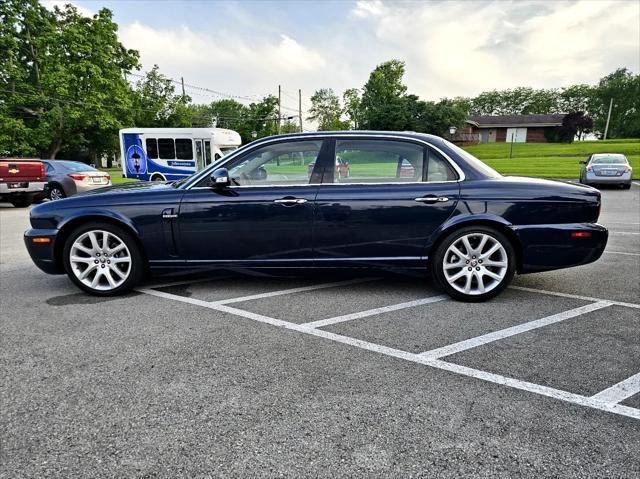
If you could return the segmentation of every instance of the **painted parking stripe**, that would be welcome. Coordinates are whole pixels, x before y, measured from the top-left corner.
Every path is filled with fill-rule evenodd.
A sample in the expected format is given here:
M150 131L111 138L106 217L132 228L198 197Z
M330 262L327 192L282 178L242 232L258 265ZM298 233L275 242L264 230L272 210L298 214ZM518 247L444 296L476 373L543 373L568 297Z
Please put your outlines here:
M214 301L212 303L221 304L228 304L272 297L283 295L310 291L356 284L378 280L380 278L360 278L358 279L354 279L337 282L317 284L313 285L283 290L269 292L240 297Z
M611 254L627 255L634 256L640 256L640 253L621 252L615 251L606 251L605 249L604 253Z
M454 354L483 345L529 331L547 326L553 324L591 312L611 306L613 304L604 300L596 303L586 305L522 324L496 331L480 336L448 345L443 347L424 352L419 354L420 357L431 359L437 359Z
M518 290L549 295L568 298L579 299L587 301L596 302L601 302L603 301L608 302L614 305L633 308L640 309L640 304L635 303L623 302L614 300L598 298L580 295L559 292L539 289L519 286L512 285L508 288Z
M594 400L601 401L607 404L616 404L640 392L640 373L639 373L602 391L591 397Z
M317 328L371 316L399 310L437 302L450 299L448 295L440 295L430 297L378 308L368 310L335 317L302 324L308 327Z
M630 407L617 404L610 404L603 401L548 387L454 364L437 359L430 359L411 353L357 339L310 327L304 324L297 324L238 309L225 305L206 302L149 289L141 289L140 292L168 299L197 305L253 320L259 322L311 335L388 356L421 364L465 376L538 394L582 406L588 407L640 420L640 410Z
M612 235L640 235L640 232L631 232L615 231L611 231L610 229L609 234Z

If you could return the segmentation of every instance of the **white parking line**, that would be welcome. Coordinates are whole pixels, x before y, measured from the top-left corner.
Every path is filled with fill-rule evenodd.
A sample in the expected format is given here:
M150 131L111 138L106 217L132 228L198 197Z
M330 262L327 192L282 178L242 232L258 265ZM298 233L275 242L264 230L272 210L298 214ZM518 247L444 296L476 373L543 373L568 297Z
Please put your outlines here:
M480 336L421 353L418 356L429 359L437 359L457 353L512 336L553 324L597 310L611 306L610 302L603 301L586 305L522 324L496 331Z
M640 253L621 252L615 251L609 251L605 250L604 253L611 254L627 255L634 256L640 256Z
M616 404L640 392L640 373L639 373L602 391L591 397L591 399L603 402L609 404Z
M588 397L487 372L435 359L425 358L420 355L411 353L318 329L311 327L307 324L298 324L242 310L222 304L212 303L162 292L151 289L139 289L140 292L163 298L197 305L253 320L259 322L303 333L366 350L447 371L457 374L538 394L578 405L592 408L640 420L640 409L614 404Z
M538 289L518 286L513 285L508 287L512 289L531 292L555 296L562 297L577 299L594 302L608 302L614 305L633 308L640 309L640 304L635 303L623 302L614 300L591 297L567 293L558 292Z
M306 326L312 328L319 328L330 325L380 314L437 302L450 299L448 295L439 295L397 304L368 310L335 317L306 323L302 323Z
M373 281L380 278L361 278L359 279L346 280L338 282L317 284L313 285L263 293L240 297L214 301L217 304L227 304L267 298L282 295L311 291L316 290L336 287Z
M640 232L631 232L613 231L609 230L609 234L618 235L640 235Z

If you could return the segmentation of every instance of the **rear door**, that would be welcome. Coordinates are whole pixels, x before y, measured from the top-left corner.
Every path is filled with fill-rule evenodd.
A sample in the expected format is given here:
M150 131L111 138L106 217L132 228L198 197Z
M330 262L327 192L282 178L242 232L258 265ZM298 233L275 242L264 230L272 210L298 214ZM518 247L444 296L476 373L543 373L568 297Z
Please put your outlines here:
M336 139L334 156L348 165L348 175L337 175L334 168L326 168L322 183L316 199L316 219L314 229L314 247L317 266L343 266L357 264L376 266L388 265L425 267L425 246L438 229L453 212L459 196L459 186L457 175L448 162L437 152L421 144L408 141L381 139Z
M226 188L211 188L207 178L194 188L187 190L182 200L178 217L180 255L191 262L202 264L226 264L256 266L288 266L298 261L312 261L312 235L315 198L319 187L319 178L314 174L309 175L309 165L314 164L323 153L323 140L282 141L257 148L225 164L233 184Z

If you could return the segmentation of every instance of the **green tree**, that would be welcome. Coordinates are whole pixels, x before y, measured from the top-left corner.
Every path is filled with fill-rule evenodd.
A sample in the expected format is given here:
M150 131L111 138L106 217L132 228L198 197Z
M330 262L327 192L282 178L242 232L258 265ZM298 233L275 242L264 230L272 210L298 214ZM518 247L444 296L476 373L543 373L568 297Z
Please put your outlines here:
M140 80L136 83L133 93L134 105L133 109L134 115L133 122L135 126L146 127L190 127L192 115L188 105L190 101L190 97L175 93L175 86L172 80L160 73L158 65L154 65L152 69Z
M84 148L95 158L113 146L113 142L93 141L99 135L114 135L131 110L130 88L124 76L138 65L138 53L123 47L117 36L117 27L109 10L103 8L91 18L80 15L75 7L68 5L51 13L35 0L6 0L0 4L1 34L0 55L4 60L0 69L0 106L1 123L9 127L10 133L1 137L8 143L0 148L15 154L37 154L54 159L62 150L75 151ZM23 144L28 137L28 145Z
M404 62L397 60L390 60L379 65L372 71L363 89L361 104L362 110L362 127L374 130L401 130L407 122L407 117L405 109L406 105L404 99L407 88L402 81L405 70Z
M625 68L621 68L602 78L594 89L593 100L589 113L594 117L595 131L604 132L610 103L613 99L613 104L608 132L608 138L635 138L640 137L640 75L635 75Z
M360 90L356 88L349 88L343 94L343 98L344 112L347 116L351 128L358 129L361 127L362 119L362 102Z
M307 118L307 120L318 122L318 129L326 131L331 130L339 130L348 129L348 123L341 120L342 109L339 98L331 88L317 90L312 96L311 99L312 106L309 110L310 115Z
M247 115L248 109L246 106L233 99L221 99L213 102L207 105L190 105L189 108L191 112L191 123L193 127L210 127L215 123L218 127L236 130Z

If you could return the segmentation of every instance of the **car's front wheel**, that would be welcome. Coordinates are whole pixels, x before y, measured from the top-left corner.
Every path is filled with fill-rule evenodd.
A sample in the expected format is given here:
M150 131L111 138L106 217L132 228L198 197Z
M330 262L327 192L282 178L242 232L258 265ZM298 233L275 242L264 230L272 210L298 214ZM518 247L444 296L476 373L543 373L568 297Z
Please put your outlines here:
M438 247L431 263L435 280L445 292L454 298L465 301L476 302L487 300L497 295L508 286L515 272L515 252L511 243L503 234L491 227L480 226L464 227L447 236Z
M131 234L122 228L109 223L99 223L95 222L78 228L71 233L67 239L63 250L65 270L72 281L81 289L91 294L102 296L120 295L129 291L142 279L144 271L144 259L139 246Z

